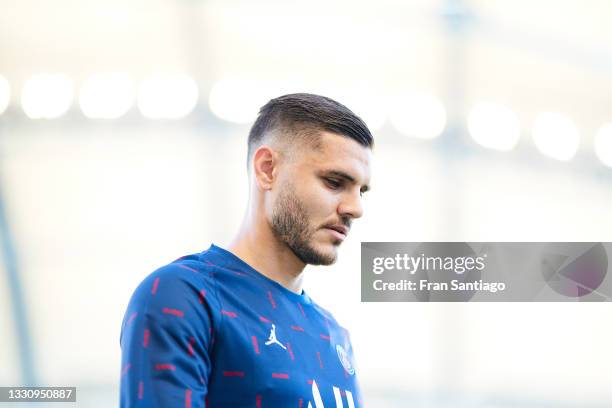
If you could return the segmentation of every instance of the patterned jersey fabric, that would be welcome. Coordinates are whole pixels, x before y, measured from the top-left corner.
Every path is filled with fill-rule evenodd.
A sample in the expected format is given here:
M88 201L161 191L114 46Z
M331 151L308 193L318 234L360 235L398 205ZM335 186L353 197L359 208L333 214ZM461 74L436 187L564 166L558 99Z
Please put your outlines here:
M122 359L120 386L120 407L283 407L349 407L362 407L349 333L339 325L330 313L316 304L303 290L300 296L261 274L233 254L213 244L208 250L181 258L155 271L142 281L133 294L124 317L120 340Z

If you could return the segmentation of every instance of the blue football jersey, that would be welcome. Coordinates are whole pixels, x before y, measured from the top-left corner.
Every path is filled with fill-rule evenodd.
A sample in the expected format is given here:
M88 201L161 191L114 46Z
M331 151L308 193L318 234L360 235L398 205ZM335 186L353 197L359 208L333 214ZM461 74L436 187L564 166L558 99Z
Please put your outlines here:
M339 325L330 313L315 303L304 290L299 295L261 274L232 253L213 244L202 253L185 256L156 270L142 281L133 294L123 320L120 341L122 356L120 384L120 402L122 407L283 407L321 408L326 407L363 407L362 399L357 380L353 352L348 331Z

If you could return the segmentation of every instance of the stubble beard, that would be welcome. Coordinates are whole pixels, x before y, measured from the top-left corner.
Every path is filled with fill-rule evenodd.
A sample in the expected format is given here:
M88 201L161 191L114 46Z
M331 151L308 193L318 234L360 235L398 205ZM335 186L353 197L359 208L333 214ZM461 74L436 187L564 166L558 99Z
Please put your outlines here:
M280 191L272 216L271 225L273 232L279 241L283 242L300 260L306 264L319 265L328 265L333 264L336 260L336 253L325 254L318 251L311 245L312 237L316 231L311 230L308 220L308 214L304 205L296 195L291 185L287 185Z

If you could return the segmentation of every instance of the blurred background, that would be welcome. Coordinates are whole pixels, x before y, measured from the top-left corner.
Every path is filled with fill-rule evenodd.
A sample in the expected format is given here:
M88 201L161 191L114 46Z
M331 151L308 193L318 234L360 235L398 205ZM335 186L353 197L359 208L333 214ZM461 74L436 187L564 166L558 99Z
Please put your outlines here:
M574 303L360 303L360 241L612 241L612 3L606 0L511 0L325 1L153 0L1 1L0 18L0 385L34 384L78 387L78 407L117 407L120 366L119 333L124 312L134 287L150 272L180 256L205 250L213 242L224 247L238 228L246 202L246 135L259 107L272 97L291 92L315 92L335 98L364 118L376 137L371 193L365 198L366 216L356 222L335 266L306 269L305 290L351 331L364 398L367 407L612 407L610 380L612 334L611 305Z

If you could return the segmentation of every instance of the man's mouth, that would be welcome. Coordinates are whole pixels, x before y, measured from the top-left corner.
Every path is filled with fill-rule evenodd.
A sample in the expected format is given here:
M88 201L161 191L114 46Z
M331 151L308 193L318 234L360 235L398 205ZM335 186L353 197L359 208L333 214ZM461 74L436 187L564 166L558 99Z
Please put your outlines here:
M345 225L339 224L333 224L335 225L330 225L325 227L325 229L330 230L331 233L338 238L342 240L344 240L346 237L348 233L348 229Z

